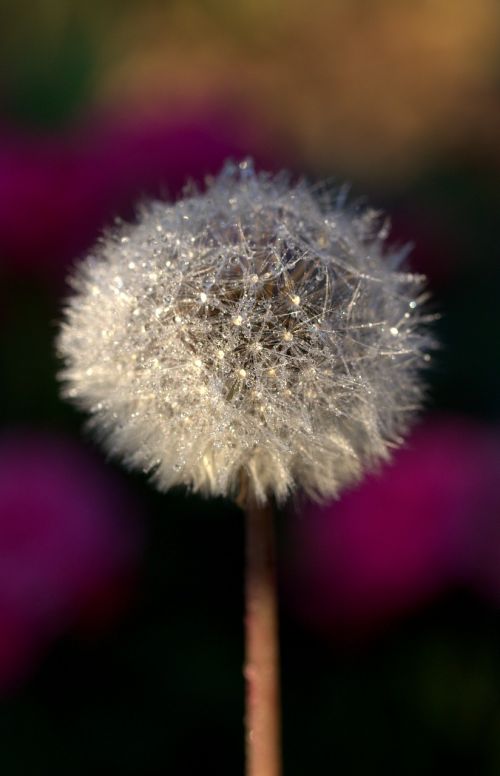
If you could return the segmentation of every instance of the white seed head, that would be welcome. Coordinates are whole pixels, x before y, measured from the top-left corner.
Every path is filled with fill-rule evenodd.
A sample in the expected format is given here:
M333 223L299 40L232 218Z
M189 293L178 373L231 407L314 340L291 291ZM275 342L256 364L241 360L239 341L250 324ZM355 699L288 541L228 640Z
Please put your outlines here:
M243 474L260 502L272 495L281 500L295 487L318 499L332 497L387 454L401 439L423 395L420 371L430 346L420 315L422 277L397 270L407 251L385 248L386 229L380 226L379 213L315 195L305 183L292 184L286 175L255 174L249 161L237 166L229 162L204 193L191 192L175 204L153 201L143 207L135 224L118 223L76 270L57 347L65 363L62 373L67 397L88 411L111 453L123 456L128 465L150 472L160 490L179 484L207 494L235 495Z

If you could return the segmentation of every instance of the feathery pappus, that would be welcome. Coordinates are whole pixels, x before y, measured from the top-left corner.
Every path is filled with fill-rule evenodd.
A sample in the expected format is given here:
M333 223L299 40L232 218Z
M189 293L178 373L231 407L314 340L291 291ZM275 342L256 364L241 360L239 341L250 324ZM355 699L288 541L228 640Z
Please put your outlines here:
M315 499L332 497L388 455L391 447L399 444L421 402L424 390L421 372L432 346L421 309L425 297L424 278L401 269L408 249L386 247L387 228L377 211L348 204L344 196L318 193L304 182L293 183L287 174L256 173L249 159L238 164L230 163L201 192L191 189L177 202L150 201L142 206L135 223L117 222L75 270L58 342L65 396L87 412L109 451L131 466L149 473L161 491L179 484L208 495L235 496L243 473L257 502L272 496L282 501L296 487Z

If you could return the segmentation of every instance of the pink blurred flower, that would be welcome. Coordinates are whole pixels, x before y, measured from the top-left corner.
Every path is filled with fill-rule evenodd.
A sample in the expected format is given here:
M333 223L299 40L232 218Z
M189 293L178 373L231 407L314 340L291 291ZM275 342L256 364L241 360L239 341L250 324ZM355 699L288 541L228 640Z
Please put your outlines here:
M200 182L206 174L218 171L226 157L240 158L251 152L259 158L258 141L249 129L228 121L218 114L202 113L171 119L140 117L126 120L117 116L84 127L62 136L31 136L0 127L0 262L16 270L33 271L62 270L67 262L75 258L94 242L101 228L117 215L129 216L138 198L148 195L176 195L189 178Z
M393 462L377 475L369 476L360 487L345 494L339 501L322 508L311 506L295 521L294 542L293 597L303 615L318 627L345 632L363 631L423 604L450 587L467 585L484 594L500 596L500 438L478 423L462 418L432 419L415 431L406 447L396 454Z
M83 617L87 625L100 626L125 605L132 590L131 583L137 570L142 546L140 526L130 502L130 497L115 479L78 446L64 438L33 432L11 432L0 437L0 691L8 688L26 675L49 644L68 628L80 624Z

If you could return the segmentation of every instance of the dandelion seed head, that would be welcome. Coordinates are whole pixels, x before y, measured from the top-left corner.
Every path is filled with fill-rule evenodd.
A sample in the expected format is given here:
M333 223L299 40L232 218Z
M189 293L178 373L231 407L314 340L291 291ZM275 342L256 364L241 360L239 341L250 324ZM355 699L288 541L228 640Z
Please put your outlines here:
M263 502L271 495L281 500L297 487L316 500L332 497L387 455L400 442L423 398L421 371L431 343L421 319L422 277L397 269L407 251L387 247L378 212L345 204L344 198L320 197L305 182L291 183L287 175L256 174L249 160L237 165L229 162L203 193L191 192L174 204L152 201L143 206L135 224L117 223L76 270L58 341L65 395L87 412L110 452L123 457L128 465L150 473L161 491L180 484L209 495L235 495L243 472L257 500Z

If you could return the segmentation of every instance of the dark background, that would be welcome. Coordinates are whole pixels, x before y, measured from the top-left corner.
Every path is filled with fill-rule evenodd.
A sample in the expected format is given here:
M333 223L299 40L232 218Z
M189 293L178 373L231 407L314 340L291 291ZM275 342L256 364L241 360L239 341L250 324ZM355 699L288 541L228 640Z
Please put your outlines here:
M69 267L116 215L132 217L136 200L147 195L177 196L188 177L200 181L226 159L252 155L261 168L288 168L313 180L350 181L353 193L391 214L395 243L414 242L411 266L428 275L434 309L443 314L434 327L441 345L429 374L429 399L419 425L392 465L322 511L304 504L284 510L278 517L285 774L434 774L444 769L492 776L500 773L500 390L499 349L500 7L495 0L315 0L311 2L199 0L189 2L2 0L0 10L0 769L1 776L235 774L243 772L242 516L233 505L174 493L160 497L143 479L112 464L82 430L83 418L59 399L53 346Z

